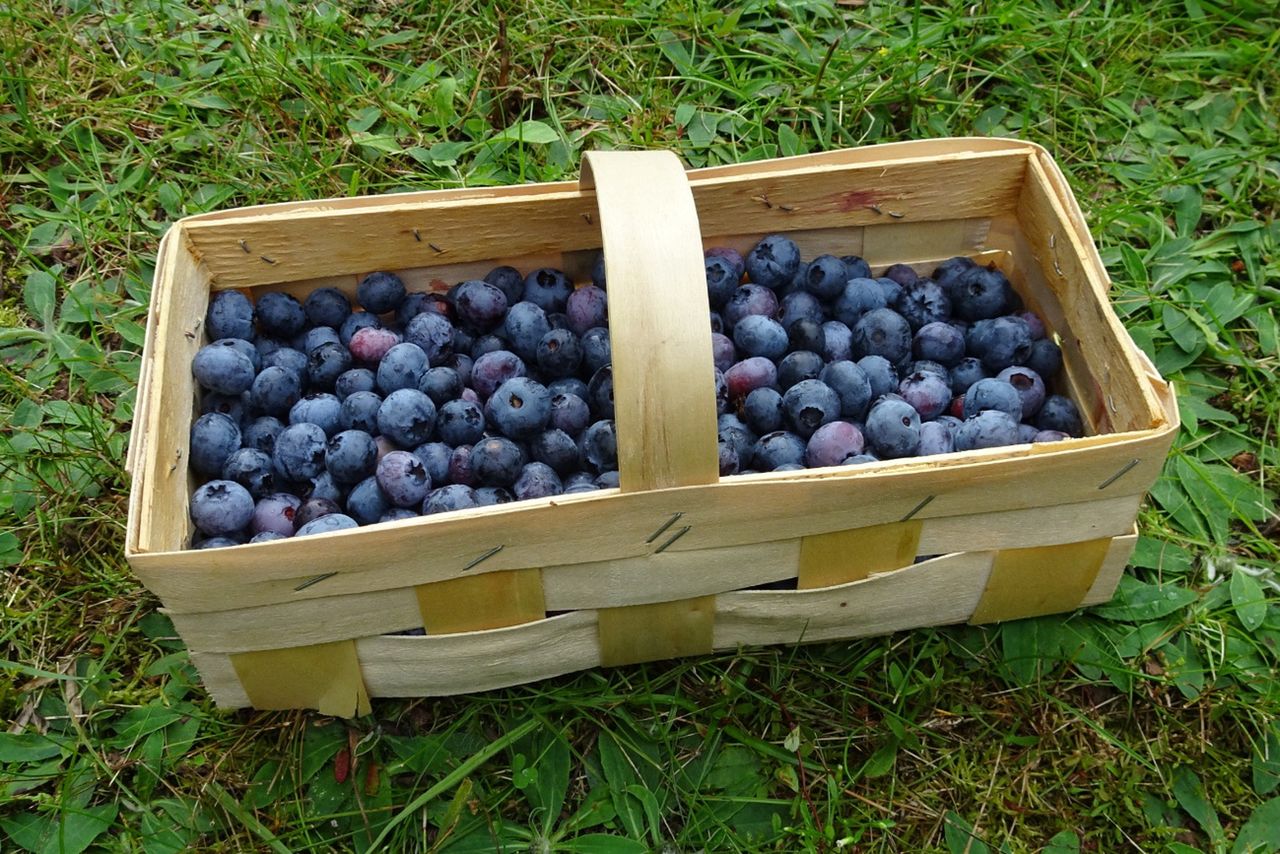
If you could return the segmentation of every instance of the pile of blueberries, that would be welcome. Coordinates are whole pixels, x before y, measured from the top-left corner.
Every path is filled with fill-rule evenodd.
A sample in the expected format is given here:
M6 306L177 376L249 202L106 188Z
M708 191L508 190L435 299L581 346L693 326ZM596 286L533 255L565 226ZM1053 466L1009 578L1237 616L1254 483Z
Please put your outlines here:
M440 293L408 293L401 278L386 272L371 273L357 284L357 310L337 288L315 289L302 302L283 292L266 293L253 303L239 291L218 291L210 302L205 327L212 342L198 350L191 369L202 390L201 411L191 430L190 465L203 482L189 502L199 549L267 541L473 507L618 486L604 260L596 260L590 285L578 287L561 271L543 267L526 276L506 265ZM722 475L834 465L1078 436L1083 428L1074 404L1045 390L1061 366L1061 353L1000 272L958 257L942 264L929 280L898 264L876 279L860 258L821 256L804 265L794 241L771 234L744 257L730 248L706 252Z

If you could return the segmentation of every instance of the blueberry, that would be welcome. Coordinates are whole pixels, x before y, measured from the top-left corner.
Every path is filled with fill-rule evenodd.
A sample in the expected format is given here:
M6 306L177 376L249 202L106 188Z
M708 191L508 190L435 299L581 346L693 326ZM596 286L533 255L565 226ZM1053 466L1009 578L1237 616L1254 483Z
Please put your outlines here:
M375 476L370 476L354 486L347 498L346 507L347 513L361 525L376 523L393 505Z
M294 512L293 522L296 530L313 521L324 516L341 512L342 508L333 499L318 497L311 497L301 503Z
M586 428L590 420L590 410L584 399L577 394L570 392L554 393L552 388L548 386L548 393L552 393L550 404L549 426L562 431L574 438ZM589 388L582 391L589 396Z
M544 386L526 377L517 377L504 382L487 401L485 407L485 418L509 437L516 439L530 438L545 429L550 416L550 396Z
M590 275L593 285L602 290L606 289L607 280L606 277L606 263L603 251L596 255L591 268Z
M921 419L927 421L943 413L951 402L951 390L948 382L936 374L916 372L903 379L899 387L899 395L919 413Z
M732 447L738 456L740 464L750 459L753 447L758 439L757 435L750 430L745 424L738 422L737 424L721 425L718 429L718 440Z
M477 482L471 466L472 445L461 445L452 450L449 461L448 474L448 480L455 484L474 486Z
M960 273L951 287L955 313L960 318L971 321L998 317L1009 308L1012 289L1010 282L999 270L980 267L972 267Z
M1017 444L1028 444L1034 442L1035 438L1040 432L1035 426L1027 423L1018 423Z
M359 523L351 517L340 513L333 513L318 518L300 527L294 536L300 537L357 528Z
M778 364L777 383L780 390L785 391L798 382L808 379L818 379L825 365L824 359L816 353L808 351L795 351L786 355Z
M481 506L475 490L468 486L453 484L433 490L424 502L422 511L424 515L460 510Z
M589 330L581 336L581 343L583 351L583 361L582 366L585 373L593 373L605 365L611 363L611 344L607 327L596 327Z
M477 330L484 332L494 329L501 323L508 307L507 298L503 291L497 287L482 280L468 280L459 284L453 295L453 301L459 320Z
M352 366L351 353L339 343L329 342L321 344L308 355L307 377L310 385L313 389L326 390L333 389L338 378Z
M947 367L937 362L924 359L919 359L910 364L910 368L905 372L908 376L915 373L925 373L930 374L942 380L949 385L950 381L950 373Z
M583 352L580 340L573 331L566 329L553 329L545 334L539 342L536 349L536 360L539 367L547 375L553 377L570 376L577 371L583 360Z
M1029 332L1033 341L1038 341L1045 338L1047 334L1046 328L1041 318L1033 312L1028 310L1016 312L1016 316L1021 318L1027 323Z
M223 339L223 341L202 347L195 355L192 365L192 373L201 386L211 391L226 395L238 395L251 388L255 375L254 361L231 342L237 339Z
M963 333L948 322L936 321L924 325L916 332L913 342L913 352L917 358L936 361L950 368L958 364L965 354L965 342Z
M545 310L533 302L525 301L512 306L507 315L503 325L503 333L513 352L528 362L535 361L539 343L551 329Z
M302 502L299 498L291 494L278 492L260 497L255 505L251 521L251 530L254 535L267 532L287 537L294 535L296 514Z
M1022 404L1020 419L1029 422L1039 411L1046 399L1046 387L1040 375L1032 369L1023 367L1011 367L1003 370L997 375L997 379L1003 380L1011 384L1017 391L1021 398Z
M213 480L197 488L190 501L190 515L193 522L202 533L212 537L236 534L242 531L249 525L254 513L254 500L248 491L237 482L225 480Z
M354 368L344 372L336 379L334 387L334 394L341 400L358 391L372 392L376 387L376 381L375 374L367 368Z
M438 314L453 322L456 312L450 296L432 292L415 292L407 295L404 301L395 311L395 317L397 325L402 328L406 326L418 315L429 312ZM451 288L450 294L454 293Z
M849 278L871 278L871 270L869 264L859 256L851 255L841 256L841 260L845 265L848 272Z
M713 333L724 334L726 329L723 317L721 313L713 310L709 312L709 320L710 328Z
M755 315L772 318L776 315L779 307L778 299L772 290L758 284L745 284L735 290L721 313L725 324L732 330L744 317Z
M1061 441L1072 437L1065 432L1054 430L1038 430L1032 440L1035 443L1041 443Z
M426 355L430 366L444 364L453 352L453 328L448 319L434 312L425 312L412 319L405 329L404 340L420 347Z
M431 368L423 372L419 378L418 389L429 396L438 407L450 400L456 399L461 395L463 384L457 372L452 368L440 366Z
M337 484L354 484L368 477L374 473L378 455L377 446L373 438L368 432L361 430L345 430L334 435L327 443L325 464L328 472Z
M397 450L389 453L377 462L375 476L378 484L393 505L404 508L419 505L425 500L432 486L427 470L419 458L411 452Z
M718 470L721 477L730 476L738 473L740 466L740 458L735 447L724 439L719 439L718 444Z
M434 428L436 409L430 398L414 388L395 390L384 399L377 416L379 432L403 448L411 448L428 441Z
M581 487L589 487L589 491L595 491L597 488L595 484L595 475L585 471L579 470L568 475L561 480L566 493Z
M794 433L807 440L817 428L838 418L841 412L841 400L833 389L817 379L806 379L790 387L783 395L783 409L786 422Z
M383 401L379 395L370 391L359 391L353 393L341 402L339 426L347 430L359 430L372 434L379 433L377 419L378 413Z
M886 308L887 304L881 288L874 280L867 278L856 278L848 280L832 306L832 312L835 319L852 329L864 315L872 311Z
M909 404L900 398L886 397L879 400L871 409L866 419L865 434L874 452L882 459L907 457L915 454L919 446L921 421L918 412Z
M533 460L547 465L560 474L567 474L577 469L580 464L577 444L572 436L560 429L552 428L540 433L530 441L530 454Z
M300 423L287 426L277 438L273 454L274 467L279 477L286 481L305 481L315 477L325 470L325 456L327 437L322 427L309 423Z
M801 351L806 350L821 353L825 350L825 337L821 322L805 319L800 319L787 326L790 351ZM713 337L713 352L717 352L715 348L716 342Z
M757 315L748 315L734 326L734 341L740 351L747 356L761 356L773 360L779 359L786 353L789 343L788 336L783 326L773 319Z
M479 506L491 506L513 502L516 498L507 489L500 487L482 487L475 490L475 496Z
M605 365L593 374L588 385L588 395L587 400L592 416L598 420L613 418L614 411L613 388L613 381L611 365Z
M823 343L821 353L825 361L829 362L853 359L853 335L851 329L846 325L838 321L827 321L822 324Z
M236 422L226 415L219 413L208 413L197 418L193 424L190 433L190 449L189 453L191 466L198 474L210 477L219 477L227 460L241 445L241 432Z
M431 442L417 446L413 452L422 462L433 484L443 484L449 482L449 464L452 453L452 447L442 442Z
M955 256L941 263L934 272L931 278L953 298L959 295L956 291L960 279L969 271L977 267L976 263L972 259L961 256Z
M371 313L361 311L350 314L343 322L339 328L340 342L348 347L356 332L365 328L381 328L381 323L376 315Z
M351 304L347 297L337 288L320 288L310 293L302 304L308 321L315 326L339 328L351 313Z
M723 257L710 255L705 258L705 273L710 306L714 309L722 309L738 286L741 277L739 272L731 261Z
M957 451L999 447L1018 443L1018 421L1005 412L995 409L987 409L972 417L965 420L957 429L954 435L954 446Z
M560 394L572 394L585 401L588 396L588 390L587 383L578 377L567 377L553 380L548 385L548 391L554 396Z
M601 472L593 481L595 485L598 489L605 489L618 488L620 485L620 474L616 469L611 471Z
M910 265L900 264L893 264L884 271L883 277L891 280L903 287L908 287L914 284L920 278Z
M401 343L403 339L400 334L390 329L379 327L368 327L357 330L349 339L349 347L351 355L362 363L375 366L384 359L385 355L393 348Z
M896 392L899 383L899 379L893 366L887 359L878 355L870 355L857 360L855 364L862 369L871 387L871 401L875 401L883 395Z
M837 257L830 255L819 255L806 266L803 273L803 283L807 292L824 301L832 300L840 295L850 277L846 265Z
M241 448L229 455L223 466L221 474L222 479L236 482L247 489L255 499L275 491L275 483L272 456L262 451L251 448Z
M383 271L371 273L360 280L357 287L357 300L366 311L375 314L383 314L395 311L406 298L406 289L402 280L395 274Z
M201 395L200 408L200 414L218 413L228 416L239 426L243 429L251 404L250 397L247 392L236 395L224 395L210 392Z
M613 420L599 420L588 426L578 440L580 457L586 469L599 473L617 469L617 444Z
M730 263L734 272L734 277L735 281L740 280L745 272L745 261L740 252L730 247L712 247L705 250L704 257L708 258L715 257L722 258Z
M428 366L428 359L426 354L417 344L406 342L393 346L386 354L377 368L376 377L378 389L384 396L402 389L418 390L420 381Z
M773 234L765 237L755 245L745 258L746 273L754 284L773 289L777 289L791 282L798 272L800 265L800 253L796 244L784 235Z
M761 436L751 448L750 458L757 471L772 471L783 465L794 464L803 465L806 448L806 440L797 435L787 431L779 430Z
M952 430L939 421L926 421L920 425L920 437L917 452L917 456L924 456L951 453L954 449L954 439Z
M337 503L344 502L348 491L348 485L337 482L327 469L310 481L306 495L307 499L324 498ZM326 450L326 465L328 465L328 450Z
M276 439L285 426L279 419L268 416L261 416L250 422L244 429L241 440L244 447L260 450L269 454L273 452Z
M306 396L300 400L290 409L288 420L290 424L311 423L321 427L327 436L333 436L342 427L342 402L333 394L319 393Z
M858 465L877 462L881 459L868 451L863 453L849 457L844 460L844 465Z
M233 290L219 290L211 298L206 314L205 329L211 340L230 338L252 339L254 333L254 323L255 311L252 303L244 294Z
M340 336L336 328L325 326L316 326L309 329L304 333L302 351L308 355L322 344L326 343L341 344Z
M988 378L975 383L965 392L963 413L966 420L986 410L998 410L1006 413L1016 422L1021 419L1023 405L1021 396L1015 387L1004 379Z
M220 537L211 537L201 540L198 544L194 546L197 550L203 550L230 547L243 544L238 538L218 536Z
M713 364L718 370L725 371L737 360L737 352L733 341L721 333L712 333L712 342Z
M773 387L777 385L777 368L771 360L761 355L745 359L733 365L724 374L730 399L734 403L744 398L754 389L765 387Z
M570 295L573 291L573 284L564 273L554 268L540 268L529 274L524 281L524 294L523 299L538 306L547 312L564 312Z
M280 292L273 292L262 295L257 301L256 312L259 326L266 335L287 339L301 332L306 324L306 316L302 305L293 296Z
M1062 367L1062 357L1061 350L1055 342L1046 338L1033 341L1028 357L1025 362L1026 366L1036 371L1042 378L1049 379L1056 377Z
M892 306L896 304L902 295L904 288L893 279L882 277L874 279L884 298L886 306Z
M767 387L753 389L746 397L742 408L743 418L752 431L758 434L764 434L783 429L783 397L777 390Z
M967 338L968 354L979 357L987 369L996 372L1015 365L1026 365L1032 351L1032 344L1029 328L1024 320L1013 315L975 322Z
M975 383L982 379L988 378L990 374L983 365L980 359L973 357L965 357L952 368L949 373L949 378L952 394L957 395L962 395Z
M452 356L446 359L440 367L447 368L455 371L462 386L469 386L471 381L471 375L474 364L474 360L469 356L459 352L455 352Z
M470 461L473 474L481 485L509 487L513 485L526 461L525 454L519 445L509 439L501 437L490 437L481 440L472 447Z
M786 295L781 300L777 318L778 322L787 330L797 321L806 320L821 324L825 319L825 313L822 305L816 297L806 291L798 291Z
M563 485L557 473L549 466L537 461L525 464L513 486L512 490L518 500L523 500L548 497L561 494L563 490Z
M608 320L607 295L604 290L594 286L585 286L574 291L568 298L565 311L569 330L579 336L592 328L607 326Z
M1081 437L1084 433L1084 427L1082 418L1076 405L1068 398L1058 395L1049 395L1045 400L1035 420L1035 424L1041 431L1056 431L1064 433L1072 437Z
M810 438L806 447L805 462L808 467L823 467L841 465L849 457L862 453L865 447L865 439L860 429L855 425L846 421L833 421L819 427Z
M285 535L269 531L263 531L250 538L249 543L253 544L273 541L287 538L287 535Z
M418 518L419 512L415 509L400 507L393 507L383 514L379 519L379 523L399 521L410 519Z
M910 325L912 330L917 330L928 324L936 322L945 322L950 319L952 311L951 301L944 289L935 282L928 279L921 279L911 286L903 289L894 306Z
M299 350L289 347L280 347L262 358L264 369L268 367L282 367L296 374L304 385L308 384L310 380L310 359L306 354Z
M840 402L840 416L845 418L864 419L871 402L877 395L873 395L873 386L865 370L858 364L845 359L827 364L819 374L819 379L836 393ZM881 357L866 357L872 359Z
M436 431L442 441L451 446L474 444L483 437L485 428L485 418L482 410L477 404L458 399L447 402L439 409L436 420Z
M488 353L496 352L506 350L508 346L507 342L503 337L493 334L489 334L478 337L474 340L469 351L471 357L473 361Z
M900 363L908 357L911 351L912 337L911 329L907 320L897 313L889 309L875 309L864 315L857 323L853 330L853 347L855 356L861 358L870 355L880 355L893 364Z

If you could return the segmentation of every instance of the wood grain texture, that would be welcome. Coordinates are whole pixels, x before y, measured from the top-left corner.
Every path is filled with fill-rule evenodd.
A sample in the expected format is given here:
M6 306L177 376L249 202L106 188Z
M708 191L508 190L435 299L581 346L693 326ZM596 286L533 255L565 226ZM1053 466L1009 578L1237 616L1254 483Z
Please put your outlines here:
M1081 603L1081 607L1105 603L1111 600L1121 577L1125 570L1138 538L1135 525L1126 536L1113 537L1106 555L1094 581Z
M1124 535L1130 530L1143 498L1141 494L1119 495L1076 503L992 512L978 511L966 516L935 517L924 521L917 554L928 555L970 550L989 550L1054 545ZM1103 489L1098 495L1106 495L1108 491Z
M803 537L800 541L797 582L797 588L803 590L834 586L865 578L872 574L909 566L917 556L922 524L918 519Z
M415 590L423 623L428 634L435 635L485 630L532 622L545 618L546 612L541 570L535 568L479 574L418 586Z
M704 320L710 312L697 214L682 165L671 151L589 152L583 158L582 186L595 189L609 290L610 332L620 488L624 493L717 482L719 477L714 374L710 328Z
M355 641L341 641L310 646L256 651L230 655L231 664L252 706L260 710L313 709L324 715L348 718L367 714L371 711L368 692L363 681Z
M618 666L708 653L712 650L713 628L716 617L716 596L701 597L659 603L599 609L597 615L601 665Z
M806 591L747 591L716 596L715 649L765 644L811 642L867 636L927 625L942 625L967 621L977 603L991 566L992 552L973 552L940 557L907 568L830 588Z
M1072 610L1079 606L1093 585L1111 545L1110 537L1074 543L1018 549L1003 549L997 552L982 596L970 620L973 625L1038 616Z

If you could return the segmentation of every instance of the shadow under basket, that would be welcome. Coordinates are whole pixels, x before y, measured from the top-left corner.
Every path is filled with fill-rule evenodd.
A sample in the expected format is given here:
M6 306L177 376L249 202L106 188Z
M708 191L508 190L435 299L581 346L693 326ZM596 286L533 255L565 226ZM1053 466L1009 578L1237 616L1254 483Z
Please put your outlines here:
M126 553L136 575L162 600L213 698L223 707L310 708L345 717L368 712L369 698L450 695L513 685L576 671L761 645L834 640L950 623L982 623L1064 611L1110 599L1132 549L1139 503L1160 471L1179 423L1172 391L1132 342L1109 306L1107 276L1065 179L1043 148L1009 139L953 139L887 145L686 172L668 151L587 153L581 182L434 192L265 206L191 217L174 224L160 246L130 457L131 487ZM277 289L300 297L321 286L353 293L362 274L395 270L412 290L440 290L498 265L559 267L581 282L602 246L607 262L621 488L442 514L310 537L203 551L185 550L190 542L188 440L198 394L191 370L211 292L232 287L255 297ZM702 249L725 244L745 251L767 233L787 233L808 259L822 253L862 255L875 271L904 262L927 274L942 259L962 254L1000 267L1061 343L1064 366L1058 390L1077 401L1087 426L1084 438L833 468L718 477L714 385ZM751 589L788 580L796 589Z

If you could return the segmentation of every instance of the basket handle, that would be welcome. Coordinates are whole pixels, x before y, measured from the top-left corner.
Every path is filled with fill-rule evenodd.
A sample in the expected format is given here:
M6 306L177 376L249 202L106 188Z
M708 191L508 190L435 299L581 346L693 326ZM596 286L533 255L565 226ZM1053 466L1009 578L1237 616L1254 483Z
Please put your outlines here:
M715 483L719 476L713 356L700 229L692 194L681 161L670 151L587 152L584 157L580 182L581 190L595 189L606 267L620 486L626 492Z

